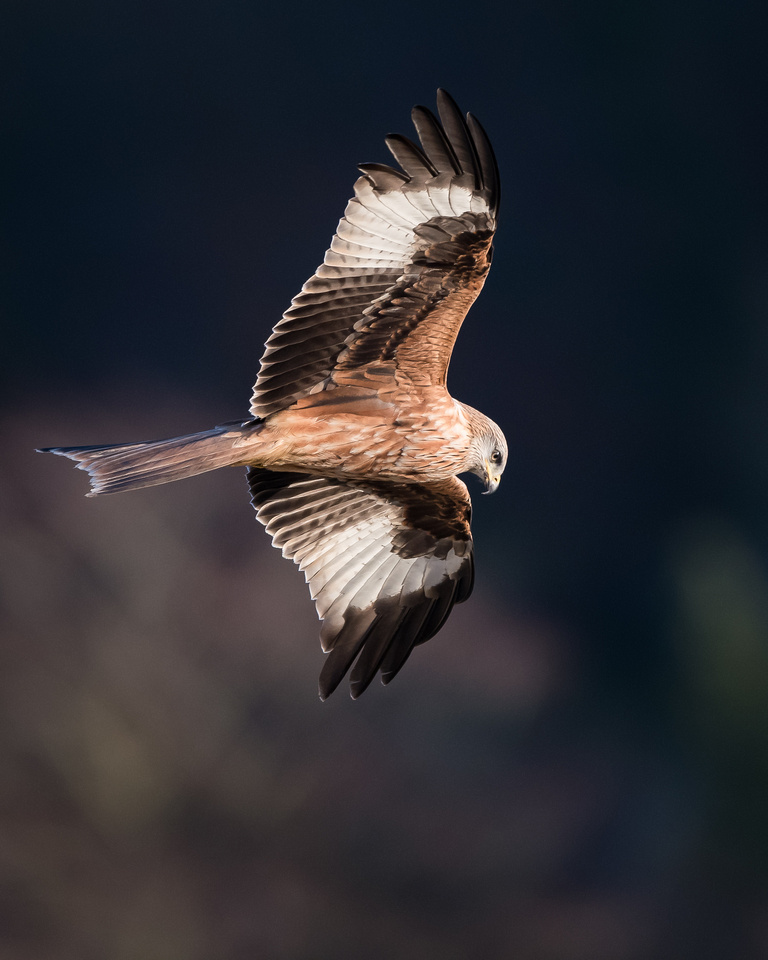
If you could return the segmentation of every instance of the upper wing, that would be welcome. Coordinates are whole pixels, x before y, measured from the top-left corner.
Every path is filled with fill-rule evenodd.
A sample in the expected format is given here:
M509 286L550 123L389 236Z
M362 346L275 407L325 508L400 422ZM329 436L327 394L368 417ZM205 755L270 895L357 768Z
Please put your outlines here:
M473 586L473 560L470 524L471 505L466 486L458 478L427 485L378 482L351 482L250 467L247 475L257 516L285 557L293 559L304 573L321 620L321 641L324 651L330 652L320 675L320 698L329 697L357 657L351 676L351 695L358 698L380 669L383 683L389 682L405 662L414 646L431 638L441 627L454 604L466 600Z
M467 311L481 289L490 264L490 251L500 196L498 170L491 146L479 123L469 114L466 123L453 99L443 90L437 92L440 123L428 109L418 106L411 112L422 148L400 135L391 135L385 142L405 173L381 164L361 164L364 175L355 183L355 196L349 203L322 264L297 295L268 340L251 402L251 413L260 418L285 407L329 382L360 382L373 367L379 384L384 371L424 383L443 383L454 342Z

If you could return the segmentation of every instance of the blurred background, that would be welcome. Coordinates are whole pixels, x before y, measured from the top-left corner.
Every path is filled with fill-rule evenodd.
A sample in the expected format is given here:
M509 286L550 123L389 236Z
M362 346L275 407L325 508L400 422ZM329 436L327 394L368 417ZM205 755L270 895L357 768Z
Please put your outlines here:
M4 455L0 464L0 956L22 960L156 960L475 957L550 960L768 957L768 327L765 15L760 5L737 2L567 2L269 5L252 0L24 0L4 8L2 46L4 372L0 389ZM239 469L133 494L85 500L86 477L33 447L170 437L244 415L265 337L325 251L362 161L388 161L383 135L409 131L413 103L433 104L438 84L483 121L497 150L505 190L493 271L460 337L449 380L453 394L490 414L506 430L512 457L498 495L475 499L477 591L387 689L317 701L318 623L302 579L256 525Z

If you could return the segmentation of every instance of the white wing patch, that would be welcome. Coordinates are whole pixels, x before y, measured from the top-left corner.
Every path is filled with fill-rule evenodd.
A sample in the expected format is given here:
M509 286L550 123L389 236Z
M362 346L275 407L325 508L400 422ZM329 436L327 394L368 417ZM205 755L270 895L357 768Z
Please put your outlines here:
M324 699L334 690L359 653L351 678L353 696L359 696L381 668L383 682L388 682L400 668L415 645L429 639L439 628L453 605L469 597L473 575L472 547L469 529L469 498L463 483L455 479L432 485L345 482L313 476L251 468L248 475L257 517L283 555L295 561L304 573L321 620L321 644L329 656L321 675L320 690ZM369 644L376 653L363 656Z
M413 118L422 141L423 150L403 137L387 137L387 145L407 174L381 164L362 164L363 175L354 185L355 196L349 202L321 266L305 284L269 337L251 402L251 415L262 418L295 402L327 379L355 326L372 304L385 302L405 280L419 275L414 260L429 244L421 230L432 221L454 218L461 232L493 231L498 203L498 179L493 156L482 129L468 117L466 122L449 96L441 91L437 98L442 125L423 107L414 107Z

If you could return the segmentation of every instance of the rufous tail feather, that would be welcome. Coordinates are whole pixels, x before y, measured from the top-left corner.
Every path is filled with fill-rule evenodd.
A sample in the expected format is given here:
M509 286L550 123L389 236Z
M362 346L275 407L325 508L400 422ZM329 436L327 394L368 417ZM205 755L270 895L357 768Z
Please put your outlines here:
M40 450L69 458L77 463L77 467L89 473L91 488L87 496L142 488L182 479L223 467L245 463L241 442L259 429L259 421L251 421L245 424L227 424L205 431L165 440L109 446L58 447Z

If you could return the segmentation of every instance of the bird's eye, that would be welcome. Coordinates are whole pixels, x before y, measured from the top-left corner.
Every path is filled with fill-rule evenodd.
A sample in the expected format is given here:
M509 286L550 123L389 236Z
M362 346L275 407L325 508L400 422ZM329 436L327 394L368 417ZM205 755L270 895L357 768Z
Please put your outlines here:
M491 455L491 460L494 464L498 464L502 461L502 456L501 452L496 448Z

